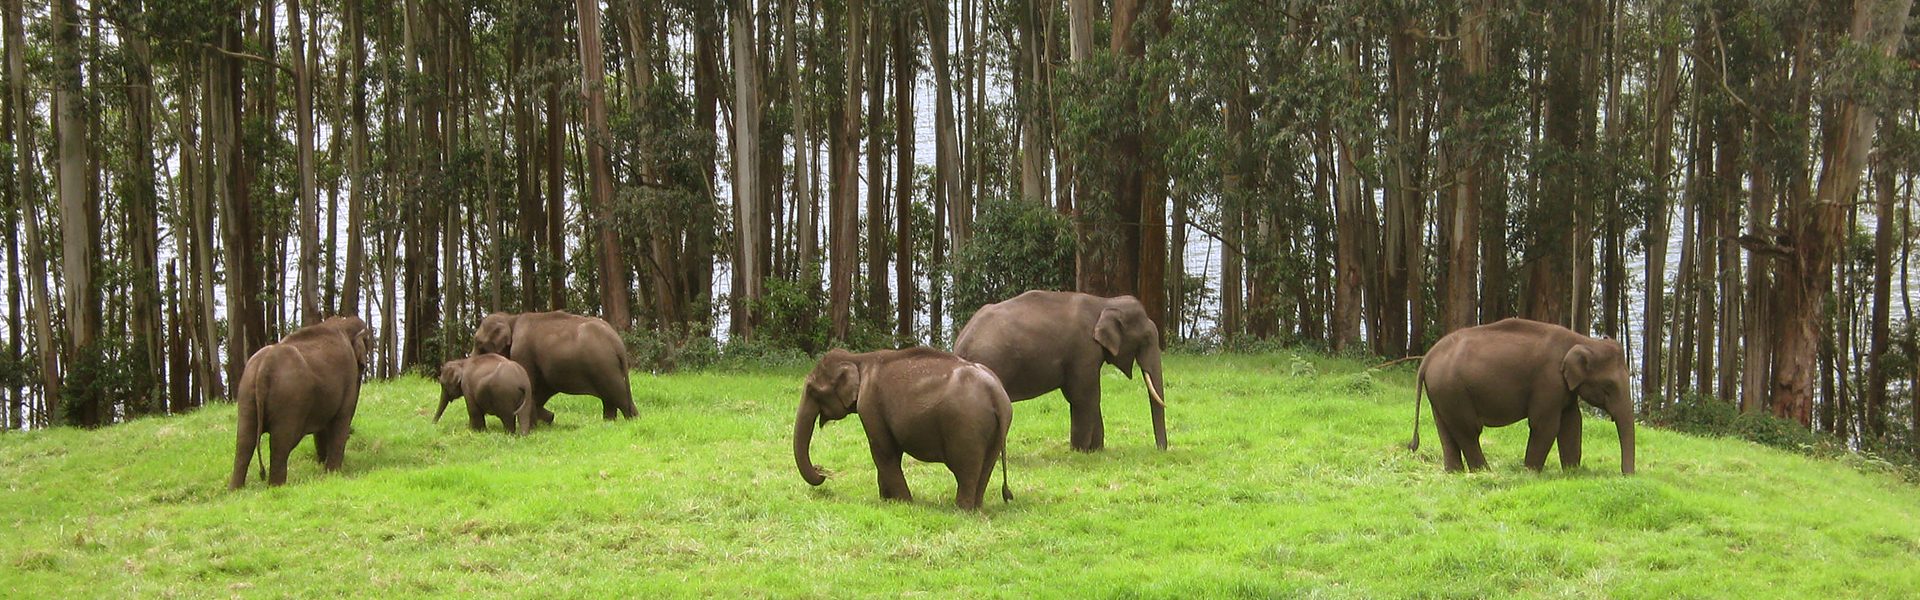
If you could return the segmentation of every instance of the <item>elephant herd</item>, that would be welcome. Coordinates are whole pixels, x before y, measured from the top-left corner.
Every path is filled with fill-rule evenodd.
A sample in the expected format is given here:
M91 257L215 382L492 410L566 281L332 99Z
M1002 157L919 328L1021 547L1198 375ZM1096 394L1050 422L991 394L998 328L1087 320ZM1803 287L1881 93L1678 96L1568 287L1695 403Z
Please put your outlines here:
M1141 369L1157 447L1168 448L1159 330L1139 301L1129 296L1106 298L1071 292L1032 291L979 309L959 333L952 353L924 347L856 353L836 349L823 356L804 380L792 436L795 464L806 483L820 486L827 477L810 459L810 444L816 427L858 413L869 444L883 499L911 500L901 465L903 456L946 465L956 479L955 503L962 509L979 509L996 462L1001 463L1003 500L1013 498L1004 473L1013 403L1060 389L1070 408L1072 448L1094 452L1105 446L1099 372L1109 364L1131 377L1135 365ZM1436 343L1424 358L1417 374L1414 437L1408 448L1417 450L1421 394L1429 397L1447 471L1486 468L1478 437L1483 429L1528 420L1527 468L1539 471L1556 443L1563 468L1580 465L1582 400L1613 418L1620 437L1622 473L1634 473L1634 425L1624 349L1614 340L1591 338L1556 325L1516 318L1451 332ZM454 399L466 398L470 428L482 431L487 417L497 417L508 431L523 434L555 417L544 405L556 393L592 395L602 400L604 418L635 417L624 347L616 332L602 320L559 312L487 315L475 333L472 356L445 363L438 374L442 390L435 423ZM304 436L314 434L318 459L329 472L340 468L371 343L371 328L356 317L335 317L301 329L249 357L237 391L237 441L230 489L243 486L262 433L271 433L271 455L259 461L270 486L285 482L287 456Z

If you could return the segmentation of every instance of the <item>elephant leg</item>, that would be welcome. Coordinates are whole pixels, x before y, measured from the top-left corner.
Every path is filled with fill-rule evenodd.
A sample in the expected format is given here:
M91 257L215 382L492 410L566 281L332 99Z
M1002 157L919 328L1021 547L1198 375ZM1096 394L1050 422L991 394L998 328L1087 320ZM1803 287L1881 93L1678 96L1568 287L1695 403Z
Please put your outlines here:
M986 477L981 462L985 454L980 448L963 448L964 444L951 444L945 449L946 465L956 480L955 504L962 510L978 510L983 502Z
M1442 457L1446 472L1458 472L1464 470L1464 466L1461 455L1461 447L1454 436L1453 428L1447 423L1440 421L1436 415L1435 423L1438 436L1441 442Z
M272 486L284 485L287 476L288 460L293 450L303 436L296 435L289 431L283 434L279 433L270 433L269 458L269 471L268 484Z
M468 410L469 416L469 428L473 431L484 431L486 414L475 403L469 402Z
M328 458L330 433L326 430L314 433L314 442L315 457L318 464L325 465Z
M637 408L632 399L632 393L624 373L619 377L615 380L603 382L599 387L599 395L602 399L603 405L603 415L605 420L614 420L617 413L628 419L637 418Z
M912 497L902 470L902 461L903 451L891 442L891 438L869 433L870 453L875 464L880 494L883 499L906 501L911 501Z
M1477 424L1468 424L1457 427L1453 435L1468 469L1476 471L1486 470L1487 464L1480 443L1480 436L1484 427Z
M555 414L544 407L556 393L552 390L536 389L533 395L533 403L535 408L533 417L539 421L550 425L554 423Z
M1548 417L1537 417L1529 419L1529 433L1524 465L1530 470L1538 472L1543 468L1548 454L1560 429L1559 414Z
M327 435L324 442L317 442L326 448L326 461L323 468L329 472L336 472L342 469L344 461L344 451L351 434L351 427L344 419L340 422L336 423L327 431Z
M1104 445L1104 437L1099 380L1097 376L1089 378L1073 378L1087 381L1076 381L1063 388L1062 391L1070 406L1071 422L1071 444L1074 449L1085 452L1099 451Z
M1564 471L1580 468L1582 457L1582 418L1578 404L1569 406L1561 415L1557 442L1560 461Z

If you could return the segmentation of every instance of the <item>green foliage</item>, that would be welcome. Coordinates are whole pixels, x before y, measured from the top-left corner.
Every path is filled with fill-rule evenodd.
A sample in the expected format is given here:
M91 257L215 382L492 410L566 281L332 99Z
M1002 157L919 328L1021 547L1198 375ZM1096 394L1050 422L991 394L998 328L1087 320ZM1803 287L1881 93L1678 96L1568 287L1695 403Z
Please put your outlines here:
M621 334L630 359L629 363L634 369L659 374L685 369L696 370L711 366L720 360L721 354L719 344L703 331L698 324L689 323L676 326L664 332L638 327Z
M1690 394L1652 418L1653 422L1686 433L1738 438L1769 446L1797 452L1826 456L1846 451L1844 445L1830 436L1813 432L1793 421L1778 418L1766 413L1742 413L1736 405L1711 396Z
M1691 597L1879 597L1920 588L1920 493L1887 474L1743 443L1649 428L1640 433L1640 474L1619 477L1611 423L1588 419L1584 471L1532 473L1521 467L1525 426L1490 429L1485 436L1490 472L1443 474L1436 444L1405 451L1412 376L1395 370L1367 374L1379 387L1366 395L1348 391L1365 365L1301 353L1321 374L1288 379L1287 354L1168 356L1170 451L1156 451L1139 385L1109 369L1101 378L1109 403L1106 451L1080 454L1067 445L1068 406L1051 396L1019 404L1009 441L1012 503L991 499L978 516L951 508L952 476L940 465L906 461L913 502L880 501L865 438L856 419L821 429L814 438L813 461L834 471L824 486L810 488L795 475L788 445L805 362L749 372L711 370L632 378L640 418L603 423L596 399L562 395L549 404L558 420L526 437L467 430L457 417L430 423L438 388L431 380L412 377L366 384L342 473L324 475L312 460L310 439L294 452L287 487L223 490L233 453L232 404L95 431L66 428L0 435L0 499L0 587L21 597L250 595L345 596L493 596L516 591L586 597L838 596L1039 597Z
M981 200L973 237L953 255L953 323L962 325L983 305L1002 301L1029 290L1062 290L1071 288L1074 268L1074 241L1071 223L1048 207L1015 199L990 198Z
M798 281L777 277L768 278L764 284L762 297L752 303L750 310L759 320L754 329L754 342L773 347L795 349L803 353L810 354L826 351L830 340L832 321L827 316L827 300L819 285L821 265L817 263L808 266L802 278Z

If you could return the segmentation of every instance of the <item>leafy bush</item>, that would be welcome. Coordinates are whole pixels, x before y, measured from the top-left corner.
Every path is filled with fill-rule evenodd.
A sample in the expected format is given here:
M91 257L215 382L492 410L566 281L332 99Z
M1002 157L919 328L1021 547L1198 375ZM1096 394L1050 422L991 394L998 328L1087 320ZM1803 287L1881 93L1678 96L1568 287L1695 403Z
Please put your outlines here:
M1763 413L1742 413L1736 405L1710 396L1689 393L1671 407L1652 416L1651 423L1690 434L1740 438L1764 445L1807 454L1827 455L1846 451L1843 443L1827 435L1814 432L1794 422Z
M827 301L819 285L801 282L818 282L820 277L820 265L815 263L808 266L803 276L796 281L774 276L765 280L762 297L752 303L750 310L760 319L754 330L755 342L777 347L796 348L806 353L822 352L830 341L831 319L827 317Z
M1058 290L1072 288L1075 244L1070 220L1046 206L1014 199L982 199L973 237L956 252L953 258L953 323L964 324L980 306L1008 299L1031 289Z
M683 369L699 369L712 365L720 359L719 345L694 323L687 323L673 328L665 333L642 328L637 328L622 334L623 342L629 355L630 367L658 374Z

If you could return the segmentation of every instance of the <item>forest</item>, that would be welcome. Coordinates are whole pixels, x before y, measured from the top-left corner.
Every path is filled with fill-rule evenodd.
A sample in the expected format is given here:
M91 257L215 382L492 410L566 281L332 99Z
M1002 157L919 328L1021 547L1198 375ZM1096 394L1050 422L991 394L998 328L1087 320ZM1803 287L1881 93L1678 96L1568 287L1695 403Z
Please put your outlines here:
M563 310L602 317L622 333L639 369L665 372L727 355L948 343L978 306L1040 287L1139 297L1174 350L1298 348L1383 359L1416 356L1451 330L1519 315L1621 340L1630 350L1641 413L1710 401L1791 420L1860 448L1920 449L1913 275L1915 180L1920 174L1920 51L1908 44L1912 0L1793 1L1773 0L607 0L4 0L5 94L0 99L0 232L7 278L0 378L6 429L106 425L220 402L253 351L326 314L360 314L376 331L372 376L421 372L463 354L488 312Z

